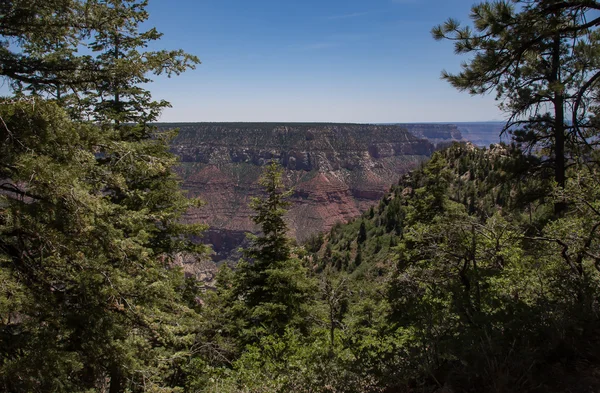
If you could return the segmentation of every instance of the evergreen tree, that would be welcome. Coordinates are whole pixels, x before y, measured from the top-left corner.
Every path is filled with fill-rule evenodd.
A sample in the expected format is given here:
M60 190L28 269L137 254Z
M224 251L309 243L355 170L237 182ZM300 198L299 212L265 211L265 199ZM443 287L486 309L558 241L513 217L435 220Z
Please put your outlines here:
M364 221L361 221L360 227L359 228L359 232L357 237L357 241L359 245L365 242L367 238L366 226Z
M64 86L79 87L88 80L88 76L84 70L82 57L74 55L77 47L88 33L83 3L71 0L7 0L0 3L0 34L3 40L0 50L0 75L7 77L13 90L18 93L26 91L36 94L47 94L59 100Z
M287 228L284 219L289 203L287 200L291 194L291 190L285 190L282 179L283 172L281 168L277 163L273 161L265 167L263 175L259 181L267 198L253 197L250 206L255 212L253 218L253 222L260 227L261 232L261 236L250 235L252 246L244 252L245 256L254 261L255 266L261 263L269 264L271 262L285 261L290 257L291 249L289 239L286 235Z
M354 262L354 266L357 267L361 265L362 261L362 249L360 245L357 250Z
M260 183L265 193L265 198L254 197L250 205L256 213L252 220L260 227L261 235L250 235L251 246L243 252L247 261L239 262L233 283L233 299L242 299L235 307L239 312L236 318L247 318L245 330L242 334L242 342L253 342L266 334L282 334L287 326L300 326L304 324L303 316L314 285L308 278L308 273L298 258L293 254L289 239L286 234L287 228L284 218L288 204L286 200L292 192L284 190L281 167L275 161L266 166Z
M153 41L159 40L162 35L154 28L140 32L140 26L148 19L147 0L87 0L83 1L63 0L38 1L10 0L1 5L0 34L4 39L0 54L3 65L0 74L8 77L15 92L19 94L31 94L57 99L74 118L119 123L137 124L134 134L130 128L128 137L144 137L151 133L146 124L157 120L161 110L169 106L169 102L153 100L149 91L141 86L152 81L148 75L177 75L199 63L199 59L180 50L148 51L144 49ZM83 46L91 54L81 54Z
M450 19L442 25L435 27L432 32L436 39L449 39L455 41L455 51L459 54L474 54L472 60L463 64L463 70L457 74L443 73L443 78L460 90L465 90L473 94L482 94L495 90L502 109L510 116L504 130L514 129L518 141L527 143L530 147L547 149L547 156L551 157L555 173L554 177L559 186L564 187L566 162L578 144L588 144L591 117L590 106L595 104L595 93L600 75L600 62L595 54L598 49L600 19L592 17L592 13L600 9L600 3L596 1L518 0L512 1L484 2L473 7L471 14L475 29L461 26L456 20Z
M146 123L154 120L165 103L155 103L136 85L149 81L144 75L149 72L180 72L192 65L195 58L178 52L140 53L136 49L161 35L152 30L152 34L135 33L147 16L144 10L146 2L126 2L50 0L45 2L15 0L1 3L0 33L5 41L0 49L0 74L9 78L17 98L4 100L0 106L0 136L3 141L0 156L0 310L0 387L6 391L87 391L91 389L110 392L159 390L166 391L179 384L198 316L184 298L185 284L182 272L174 266L178 252L202 252L203 248L190 243L190 234L198 234L202 226L180 224L180 216L193 202L184 198L172 168L177 161L167 148L172 132L158 133ZM127 45L116 63L107 62L103 56L77 55L76 48L96 37L94 50L101 53L100 37L122 37ZM112 106L109 112L100 105L110 94L127 98L127 106ZM102 122L85 123L86 117ZM54 98L54 104L39 97Z
M95 53L94 64L102 73L103 77L92 85L93 94L88 99L89 108L94 119L114 121L118 123L135 123L138 127L157 120L159 113L170 104L163 100L154 102L149 91L141 85L151 82L149 74L177 75L198 63L199 59L180 50L143 51L152 42L160 39L162 35L154 28L144 31L139 31L140 25L149 18L146 9L149 0L93 0L91 4L91 12L94 16L93 23L94 30L88 47Z

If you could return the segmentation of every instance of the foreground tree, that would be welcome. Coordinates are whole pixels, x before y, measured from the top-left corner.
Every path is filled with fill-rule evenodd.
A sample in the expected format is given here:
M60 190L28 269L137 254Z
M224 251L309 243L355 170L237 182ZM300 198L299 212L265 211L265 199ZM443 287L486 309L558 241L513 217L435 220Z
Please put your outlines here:
M9 0L0 5L0 35L4 39L0 48L0 59L3 65L0 69L0 75L7 77L13 90L18 94L29 94L55 99L63 106L68 108L71 116L78 119L86 119L143 125L156 121L161 110L170 105L167 101L155 101L144 85L152 81L150 75L177 75L199 63L198 58L181 50L146 51L149 44L160 39L162 35L154 27L144 31L139 28L149 17L146 8L149 0L88 0L84 1L62 0L39 1Z
M592 114L590 107L596 104L597 83L600 76L600 61L597 56L600 18L594 18L593 12L600 9L600 3L595 1L530 0L484 2L473 7L471 14L475 30L462 26L453 18L432 30L434 38L454 40L456 54L474 54L472 60L463 64L461 73L453 74L444 71L442 76L458 89L475 94L484 94L495 89L497 100L502 101L500 108L510 116L504 130L513 130L519 142L525 142L530 148L545 149L554 168L554 177L559 186L565 187L566 164L570 155L581 153L580 147L589 143Z
M37 94L48 95L60 101L64 97L65 87L80 89L89 78L90 67L83 67L83 60L90 57L75 56L76 48L90 31L85 22L84 2L69 0L7 0L0 3L0 34L2 41L0 48L0 75L7 78L12 89L17 93L27 91Z
M159 133L147 123L155 120L165 103L152 101L148 93L137 88L147 73L180 72L194 64L181 60L178 51L155 55L136 51L148 41L135 38L140 35L153 40L161 35L136 32L147 17L144 1L115 2L99 0L34 2L15 0L2 3L0 33L4 40L0 53L3 62L0 73L9 79L16 96L0 103L0 232L0 386L3 391L39 391L74 392L94 389L113 393L127 391L168 391L181 382L181 371L193 339L198 316L183 297L185 286L182 272L174 266L177 253L203 251L188 240L190 234L198 234L202 227L179 224L179 216L193 203L183 196L172 168L177 161L167 148L172 132ZM76 56L75 49L92 38L107 35L124 38L128 45L116 64L106 62L102 55ZM109 95L127 97L127 106L119 107L110 102L111 111L100 105ZM104 45L92 48L102 54Z
M148 127L148 123L156 121L162 109L171 106L166 100L155 101L148 90L142 86L152 81L148 75L177 75L199 62L197 57L186 53L182 50L172 50L148 51L143 49L153 42L159 40L162 35L154 28L140 32L140 24L149 18L146 9L148 0L103 0L92 2L93 24L94 29L89 47L96 55L93 62L96 68L104 71L105 75L92 84L93 95L88 97L89 110L96 119L114 121L118 124L123 123L132 123Z

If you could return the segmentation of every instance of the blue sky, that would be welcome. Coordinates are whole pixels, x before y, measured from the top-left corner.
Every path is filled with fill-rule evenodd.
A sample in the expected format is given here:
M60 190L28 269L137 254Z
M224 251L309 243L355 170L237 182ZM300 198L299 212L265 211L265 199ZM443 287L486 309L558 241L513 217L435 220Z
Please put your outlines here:
M158 47L171 49L180 48L198 56L203 63L196 69L171 79L157 78L151 89L155 97L169 100L174 107L164 112L161 121L306 121L349 122L443 122L500 120L504 117L498 110L493 96L475 97L454 90L447 82L440 80L440 70L457 71L462 59L454 54L451 42L436 42L431 38L430 29L450 17L466 22L473 0L253 0L151 0L148 9L150 17L149 23L165 34Z

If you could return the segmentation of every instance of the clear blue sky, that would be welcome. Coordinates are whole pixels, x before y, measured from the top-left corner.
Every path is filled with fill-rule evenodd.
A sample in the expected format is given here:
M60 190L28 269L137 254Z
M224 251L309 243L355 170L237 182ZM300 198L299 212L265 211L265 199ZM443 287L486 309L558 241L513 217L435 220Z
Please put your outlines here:
M493 96L475 97L454 90L447 82L440 80L440 70L457 71L462 59L454 54L451 42L436 42L431 37L430 28L451 16L467 23L472 0L158 0L149 0L150 24L165 34L157 46L171 49L180 48L198 56L202 62L197 69L170 79L160 78L150 87L155 97L169 100L174 107L164 112L161 121L306 121L349 122L443 122L500 120L504 117L498 110Z

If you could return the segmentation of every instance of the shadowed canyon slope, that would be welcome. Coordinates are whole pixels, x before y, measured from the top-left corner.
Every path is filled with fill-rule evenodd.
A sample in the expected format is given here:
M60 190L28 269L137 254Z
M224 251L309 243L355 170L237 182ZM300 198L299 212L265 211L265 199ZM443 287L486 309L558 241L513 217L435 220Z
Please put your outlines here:
M338 221L345 222L357 216L380 198L402 174L412 169L433 152L434 145L409 133L404 126L389 125L235 123L182 123L159 125L166 128L179 128L179 134L172 144L172 150L182 158L179 171L184 181L183 187L192 196L201 198L207 203L201 208L192 210L186 215L187 220L208 223L211 227L204 239L214 245L217 260L226 257L244 241L244 232L255 230L251 220L252 211L248 207L251 197L260 194L257 182L264 164L273 159L278 160L285 169L284 180L294 191L291 208L287 216L291 236L302 242L311 234L327 230Z

